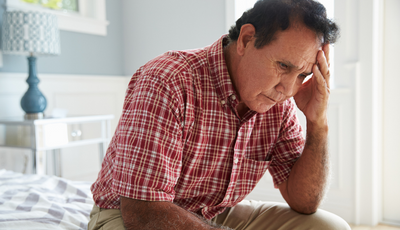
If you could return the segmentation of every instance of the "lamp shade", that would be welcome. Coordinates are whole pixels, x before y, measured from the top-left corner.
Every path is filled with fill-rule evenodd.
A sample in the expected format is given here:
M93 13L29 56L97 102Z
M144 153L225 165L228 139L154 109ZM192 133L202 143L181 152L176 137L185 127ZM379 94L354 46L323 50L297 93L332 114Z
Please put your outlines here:
M31 11L23 12L25 11L11 11L7 12L4 12L3 16L2 37L2 49L5 54L18 54L27 56L32 54L35 55L56 55L60 54L60 46L57 16L50 13Z

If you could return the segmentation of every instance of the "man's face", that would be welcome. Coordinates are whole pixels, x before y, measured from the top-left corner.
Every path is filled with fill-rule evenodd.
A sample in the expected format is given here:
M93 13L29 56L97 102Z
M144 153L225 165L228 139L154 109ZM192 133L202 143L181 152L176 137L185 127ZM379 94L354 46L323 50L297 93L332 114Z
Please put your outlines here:
M254 48L255 37L252 37L244 49L237 67L237 73L234 80L235 86L239 94L240 99L240 103L244 103L247 107L254 111L261 113L265 112L277 103L282 102L295 95L301 86L305 78L312 73L312 68L316 61L317 51L321 49L321 44L316 35L313 31L302 25L298 25L290 28L284 31L278 31L275 35L275 39L267 45L260 49Z

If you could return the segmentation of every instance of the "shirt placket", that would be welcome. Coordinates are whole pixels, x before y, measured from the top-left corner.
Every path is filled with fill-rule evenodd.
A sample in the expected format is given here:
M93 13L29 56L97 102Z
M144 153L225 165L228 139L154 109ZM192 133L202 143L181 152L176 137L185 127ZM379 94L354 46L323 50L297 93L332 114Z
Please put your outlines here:
M230 181L224 197L222 201L218 206L224 207L225 206L229 206L230 203L234 202L234 194L237 181L240 170L241 163L245 153L245 149L248 133L250 129L249 125L251 125L247 122L241 124L239 129L237 133L237 137L235 143L231 174Z

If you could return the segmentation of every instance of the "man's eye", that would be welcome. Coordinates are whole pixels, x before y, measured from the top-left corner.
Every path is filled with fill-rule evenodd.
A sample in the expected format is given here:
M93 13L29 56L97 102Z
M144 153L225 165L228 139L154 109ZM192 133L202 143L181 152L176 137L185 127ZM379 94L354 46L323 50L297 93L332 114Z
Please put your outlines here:
M287 69L288 67L286 64L279 62L280 67L283 69Z
M299 82L300 81L303 83L309 79L309 77L310 79L312 75L311 75L302 74L298 75Z

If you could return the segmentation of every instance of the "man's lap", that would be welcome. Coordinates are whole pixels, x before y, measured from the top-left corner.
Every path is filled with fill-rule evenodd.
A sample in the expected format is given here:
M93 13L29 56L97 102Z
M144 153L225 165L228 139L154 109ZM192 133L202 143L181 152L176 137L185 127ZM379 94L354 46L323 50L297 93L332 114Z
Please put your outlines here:
M303 215L296 212L289 208L287 204L273 202L253 201L244 200L234 207L228 209L223 213L214 218L212 222L238 230L260 230L271 229L275 230L280 229L322 229L326 230L333 229L337 230L346 229L350 229L349 225L341 218L331 213L319 209L316 213L309 215ZM90 216L91 218L88 227L89 230L94 229L114 229L125 229L124 226L120 210L116 209L101 209L96 206L94 206Z

